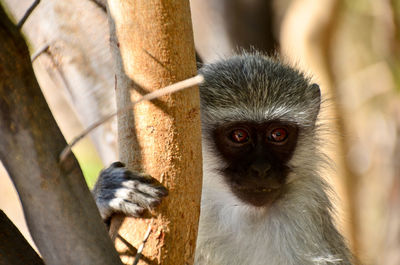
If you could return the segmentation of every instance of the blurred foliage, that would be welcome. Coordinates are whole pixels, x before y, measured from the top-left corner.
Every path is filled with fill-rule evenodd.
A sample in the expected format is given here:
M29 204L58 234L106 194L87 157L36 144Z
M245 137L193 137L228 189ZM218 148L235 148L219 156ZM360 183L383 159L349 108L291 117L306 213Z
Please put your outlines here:
M104 167L100 158L92 143L89 139L85 139L75 147L74 146L73 151L79 163L87 183L90 189L93 187L102 168Z

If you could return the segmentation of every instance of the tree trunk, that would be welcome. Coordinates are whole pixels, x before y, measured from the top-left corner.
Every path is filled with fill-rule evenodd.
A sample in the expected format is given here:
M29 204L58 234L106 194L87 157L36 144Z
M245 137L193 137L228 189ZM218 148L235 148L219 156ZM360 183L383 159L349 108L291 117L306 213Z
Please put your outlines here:
M87 187L75 157L71 153L63 162L59 162L59 155L66 143L46 103L34 75L27 47L20 33L0 6L0 154L0 158L12 179L20 197L26 220L32 236L46 264L84 265L91 264L121 264L106 231L105 226L101 223L99 213Z
M152 222L152 231L143 252L144 258L143 264L192 264L193 262L199 216L202 179L201 132L200 123L199 94L197 88L191 88L178 93L162 97L151 102L145 102L135 106L134 111L118 116L120 159L131 169L149 173L169 189L169 195L163 202L158 213L151 220L128 218L119 231L120 235L135 247L139 246L150 222ZM123 108L146 93L196 75L196 65L189 5L188 1L171 1L149 0L133 1L109 0L108 4L110 23L111 45L117 68L116 84L117 108ZM129 253L125 245L117 242L117 250ZM118 228L119 222L114 218L112 222L112 231ZM133 259L128 257L126 261ZM115 231L113 237L117 236Z

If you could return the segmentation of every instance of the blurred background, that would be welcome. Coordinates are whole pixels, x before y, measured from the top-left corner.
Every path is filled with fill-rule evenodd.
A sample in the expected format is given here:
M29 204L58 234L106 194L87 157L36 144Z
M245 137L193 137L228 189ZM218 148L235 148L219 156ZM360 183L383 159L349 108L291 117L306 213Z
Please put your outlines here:
M191 6L196 50L205 63L229 56L241 49L255 49L271 55L279 53L285 61L301 69L320 85L325 99L321 120L324 125L323 148L333 162L332 168L326 169L327 178L333 184L337 194L338 224L362 264L371 265L379 264L400 265L400 0L191 0ZM108 27L104 0L42 0L22 29L30 46L35 73L55 117L67 140L71 140L89 125L115 110L113 63L108 45ZM104 124L76 146L74 152L80 163L89 186L93 185L101 168L118 159L116 144L116 120ZM0 165L0 206L30 241L17 195L5 169ZM0 0L15 21L19 21L33 1L29 0Z

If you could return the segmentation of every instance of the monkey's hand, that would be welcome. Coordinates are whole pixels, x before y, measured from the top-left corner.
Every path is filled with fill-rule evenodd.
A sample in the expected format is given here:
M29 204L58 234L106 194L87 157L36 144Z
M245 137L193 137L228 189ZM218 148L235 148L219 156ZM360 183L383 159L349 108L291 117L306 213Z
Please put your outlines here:
M160 204L163 197L165 197L168 193L167 189L164 187L153 178L148 175L133 172L128 170L122 162L115 162L108 168L102 171L98 179L92 192L93 195L100 212L103 221L107 222L113 213L122 213L130 216L139 217L143 215L145 211L154 207Z

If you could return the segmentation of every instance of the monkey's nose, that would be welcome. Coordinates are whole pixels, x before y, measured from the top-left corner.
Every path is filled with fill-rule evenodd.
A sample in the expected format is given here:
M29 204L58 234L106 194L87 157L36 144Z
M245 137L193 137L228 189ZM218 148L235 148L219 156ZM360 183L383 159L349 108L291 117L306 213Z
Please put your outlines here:
M253 174L257 175L259 177L266 177L268 172L271 168L271 166L269 163L265 162L255 162L250 166L250 170L251 170Z

